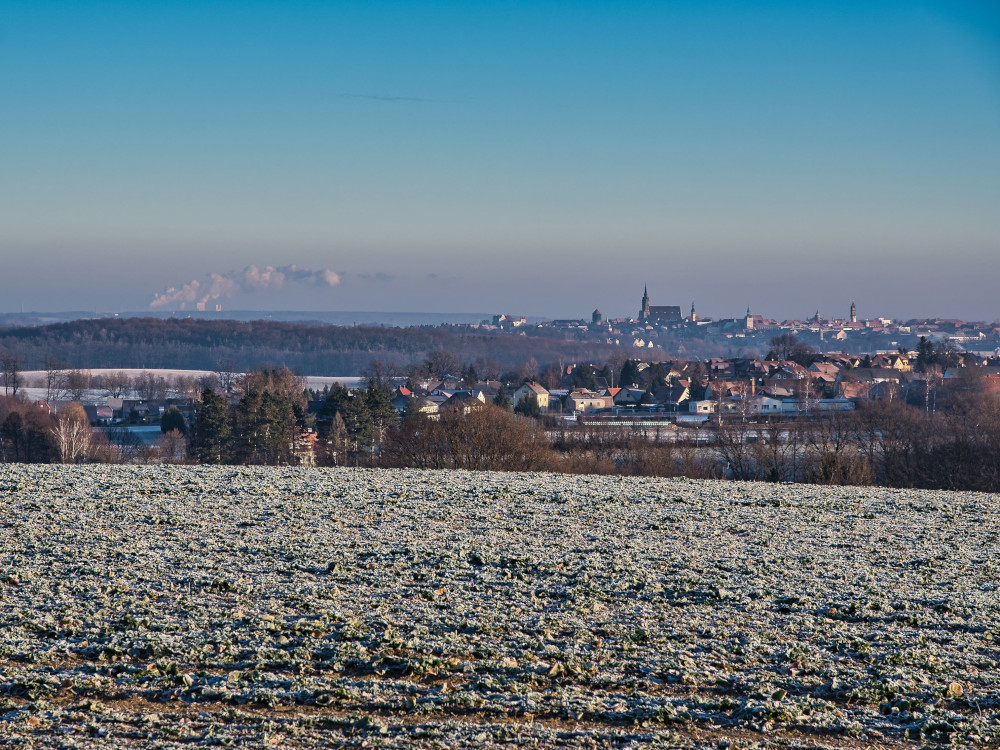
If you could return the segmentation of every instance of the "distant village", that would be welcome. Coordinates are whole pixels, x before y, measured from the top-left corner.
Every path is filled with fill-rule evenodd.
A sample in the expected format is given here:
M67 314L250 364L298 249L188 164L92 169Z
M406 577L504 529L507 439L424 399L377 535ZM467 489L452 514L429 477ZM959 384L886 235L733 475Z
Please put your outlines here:
M921 337L950 342L962 350L991 351L1000 347L1000 323L937 318L923 318L898 321L883 317L859 318L857 307L852 300L845 317L824 317L819 310L806 319L777 320L753 313L749 306L742 317L715 319L699 316L693 302L686 317L679 306L652 306L647 287L643 292L638 313L634 318L605 319L600 309L595 309L589 319L565 319L529 323L525 316L503 314L469 327L478 329L524 333L533 328L542 333L584 335L615 345L640 349L658 349L666 339L674 344L679 340L696 338L734 345L748 345L763 342L780 333L791 333L820 350L841 347L854 351L877 353L881 349L894 349L917 341Z
M575 421L624 422L649 419L681 427L728 421L778 421L853 411L864 402L901 400L930 412L963 388L1000 393L1000 329L994 324L935 318L903 321L859 318L854 302L844 318L824 318L818 311L810 319L777 321L748 311L740 318L714 320L700 317L693 304L685 317L678 306L654 306L645 288L635 318L606 320L599 309L588 320L555 320L530 324L525 317L501 314L468 328L498 336L527 334L588 336L613 347L605 362L534 362L504 372L490 361L463 362L446 351L428 352L428 360L404 366L386 362L348 383L360 392L376 381L398 419L411 410L432 419L454 410L465 414L489 404L530 416ZM19 373L14 352L3 352L2 394L32 405L37 414L54 417L63 405L76 403L92 427L127 427L117 437L153 444L169 431L184 433L196 417L204 389L212 389L234 405L240 397L234 386L244 374L230 371L188 373L58 370ZM304 413L298 416L300 461L307 464L313 424L329 400L333 378L300 379L299 392L305 390ZM688 336L754 344L740 349L767 353L720 357L684 357L676 339ZM669 337L672 352L660 346ZM885 343L884 349L860 344Z
M447 409L469 410L479 404L496 403L504 397L513 408L530 401L538 413L557 415L573 420L592 416L604 420L657 417L668 422L692 425L715 419L786 419L854 409L860 401L901 399L935 406L939 389L965 386L965 368L972 366L968 359L953 367L916 369L917 353L895 353L861 357L839 354L821 354L807 366L795 360L744 358L665 362L630 359L622 369L628 372L622 385L623 373L589 364L566 366L563 387L547 387L530 379L509 391L500 381L470 383L457 379L419 382L414 388L396 387L393 404L400 413L411 405L432 416ZM1000 357L975 358L976 383L1000 394Z
M263 366L244 372L220 363L216 370L86 370L68 367L47 356L45 370L23 371L16 351L0 350L0 461L129 462L177 461L330 465L381 462L386 439L406 465L461 466L462 433L469 425L495 423L485 433L506 432L512 444L537 437L516 437L525 424L533 424L567 467L602 467L596 447L555 448L566 432L620 426L638 439L723 447L728 428L753 425L737 442L755 441L764 430L815 435L816 426L890 410L895 420L962 414L987 408L983 395L1000 394L1000 356L997 327L951 320L860 320L852 303L847 318L776 322L748 311L742 319L702 320L693 307L686 318L677 306L653 306L645 289L636 319L605 320L597 309L588 321L558 320L530 325L523 316L498 315L475 328L498 337L526 335L529 329L584 333L601 341L601 361L536 361L531 354L552 350L544 342L520 348L524 361L508 359L503 367L485 355L466 362L442 347L428 348L406 363L374 359L353 378L298 377L286 367ZM674 345L669 352L658 344L667 337L707 332L721 338L756 342L735 356L687 357ZM701 469L748 478L732 457L719 455ZM863 353L849 351L852 340L882 335L891 347ZM621 471L692 471L674 466L622 468L623 456L642 456L631 447L614 455ZM449 435L448 458L441 458L441 435Z
M785 321L781 324L749 314L741 321L700 321L694 313L686 320L679 318L678 307L653 307L645 294L639 320L605 322L595 310L590 330L644 332L616 357L599 363L532 364L510 372L477 372L474 363L422 363L406 368L391 368L376 377L391 391L391 405L398 416L413 409L433 418L448 410L468 411L489 404L572 420L581 418L628 419L639 416L690 425L718 419L783 419L854 409L860 401L904 399L916 404L936 397L939 390L965 381L973 370L980 385L1000 393L1000 352L975 353L956 344L988 341L982 335L996 336L996 330L977 329L976 336L942 336L942 330L969 332L968 324L952 321L894 323L877 321L881 328L918 330L922 335L936 332L940 339L924 338L915 350L902 349L866 355L818 351L798 338L799 325L833 333L830 340L878 329L869 321L848 320ZM213 388L236 399L232 386L241 373L228 372L163 375L155 373L91 372L71 370L55 373L24 373L20 378L21 393L32 398L36 407L49 413L68 401L79 402L93 426L156 427L168 411L185 425L193 419L202 389ZM652 343L659 331L684 326L710 326L739 335L738 322L745 331L768 331L771 356L692 359L658 356ZM303 387L309 386L308 412L313 416L321 410L332 378L302 379ZM493 320L496 327L515 330L525 325L524 319L500 315ZM6 395L18 394L6 373L2 383ZM340 379L364 389L367 378ZM552 321L551 326L579 324L575 321ZM157 433L138 431L151 441Z

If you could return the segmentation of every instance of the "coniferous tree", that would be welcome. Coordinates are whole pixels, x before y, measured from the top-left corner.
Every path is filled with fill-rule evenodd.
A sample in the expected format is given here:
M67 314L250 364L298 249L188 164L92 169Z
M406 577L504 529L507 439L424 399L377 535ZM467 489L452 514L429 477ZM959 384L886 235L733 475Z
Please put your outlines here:
M189 451L190 456L199 463L212 464L219 464L229 460L229 449L231 430L229 408L225 399L210 388L205 388L202 393L200 402L197 406L190 436Z
M295 464L294 449L295 434L300 425L301 415L297 414L295 406L282 394L264 391L261 401L261 411L259 422L262 428L258 451L266 465Z
M643 378L645 379L647 388L651 391L667 383L668 370L662 363L657 362L651 364L640 376L637 382L642 382Z
M333 387L328 391L323 404L316 416L315 429L320 440L326 440L330 433L336 413L343 414L346 404L350 397L348 390L341 383L335 383Z
M187 425L183 415L177 406L171 405L165 412L161 420L160 428L162 433L167 433L175 430L182 435L186 434L187 429Z
M463 371L462 384L468 387L475 385L478 381L479 377L474 365L471 364Z
M514 413L522 416L533 417L539 417L541 413L537 398L535 394L531 393L523 397L514 408Z
M355 393L346 402L342 416L344 421L345 431L349 447L355 454L355 462L360 453L370 448L372 444L372 416L368 407L366 399L363 394Z
M511 407L509 394L505 384L501 383L501 384L493 400L494 404L502 408L509 410Z
M251 390L244 395L235 409L234 417L235 429L232 441L232 459L239 463L275 465L293 463L293 444L297 422L292 404L284 394L268 390Z
M627 359L622 366L619 378L618 386L625 388L639 384L640 380L640 375L637 364L633 359Z
M347 401L350 397L347 389L341 383L335 383L332 388L326 390L324 401L315 417L315 428L317 436L317 453L318 461L323 465L337 465L342 462L345 449L346 432L343 415Z
M322 443L322 448L319 454L318 459L322 465L336 466L342 464L347 448L347 437L345 423L340 413L335 413L326 437Z
M397 416L392 403L392 392L387 385L370 380L365 396L365 401L371 418L372 430L372 444L379 446L386 430L397 423Z
M582 364L575 368L572 375L571 385L575 388L584 388L590 390L594 390L597 386L594 368L588 364Z

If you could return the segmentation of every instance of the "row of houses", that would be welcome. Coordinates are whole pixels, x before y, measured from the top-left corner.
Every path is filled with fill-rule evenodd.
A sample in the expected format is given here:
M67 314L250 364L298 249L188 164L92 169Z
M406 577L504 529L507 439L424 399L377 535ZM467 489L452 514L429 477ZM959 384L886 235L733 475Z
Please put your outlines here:
M416 409L425 414L434 415L449 409L460 409L465 412L480 405L497 402L499 394L507 391L498 381L488 381L469 388L450 387L443 383L430 387L426 395L418 395L405 387L397 387L392 402L394 408L400 415L408 409ZM535 381L527 381L506 395L507 406L513 407L528 399L534 400L541 412L557 411L564 412L590 412L614 408L613 394L582 389L568 390L548 390Z
M176 406L189 424L194 415L195 405L193 401L185 399L147 400L136 399L106 398L103 403L84 403L83 407L89 421L96 425L106 425L116 423L139 425L157 424L170 406Z
M546 389L538 383L529 380L511 393L509 400L511 406L526 398L536 399L541 411L565 414L607 412L617 413L705 414L780 415L850 410L861 400L892 399L911 389L925 390L970 372L963 367L925 373L916 371L914 356L896 351L865 357L840 353L824 354L807 366L791 360L766 360L754 358L716 358L705 361L649 362L635 363L645 387L610 387L604 378L595 374L592 389ZM471 389L449 388L445 382L430 387L422 408L429 413L474 397L482 403L496 399L500 383L485 383ZM975 375L1000 390L1000 357L975 363ZM397 398L398 409L405 409L408 398ZM567 365L565 375L572 375L576 365ZM647 370L654 366L659 368L654 379Z

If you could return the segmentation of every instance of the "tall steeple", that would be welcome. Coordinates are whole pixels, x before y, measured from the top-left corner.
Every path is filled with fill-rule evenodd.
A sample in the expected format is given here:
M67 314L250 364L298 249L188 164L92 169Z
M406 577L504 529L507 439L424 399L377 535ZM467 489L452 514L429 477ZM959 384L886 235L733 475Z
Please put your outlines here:
M640 320L647 320L650 316L650 306L649 302L648 289L647 285L644 285L644 292L641 303Z
M690 315L690 322L697 322L697 315L695 309L695 305L692 300Z

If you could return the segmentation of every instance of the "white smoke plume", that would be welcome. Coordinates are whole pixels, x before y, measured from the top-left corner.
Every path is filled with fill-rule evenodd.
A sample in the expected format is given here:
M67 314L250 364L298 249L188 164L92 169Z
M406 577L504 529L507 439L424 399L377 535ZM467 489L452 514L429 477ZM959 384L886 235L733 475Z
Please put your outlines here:
M228 298L241 291L248 292L282 288L286 282L332 288L340 283L340 275L329 269L313 270L301 268L293 264L276 267L268 265L262 268L252 264L239 271L209 274L208 281L193 280L179 287L171 287L161 293L155 294L150 304L151 309L177 305L183 310L192 303L197 310L205 310L208 303L221 298Z

